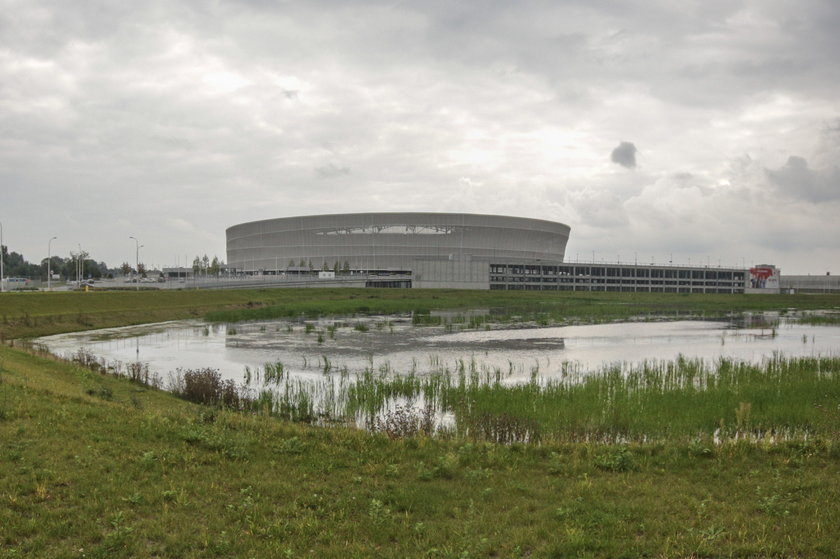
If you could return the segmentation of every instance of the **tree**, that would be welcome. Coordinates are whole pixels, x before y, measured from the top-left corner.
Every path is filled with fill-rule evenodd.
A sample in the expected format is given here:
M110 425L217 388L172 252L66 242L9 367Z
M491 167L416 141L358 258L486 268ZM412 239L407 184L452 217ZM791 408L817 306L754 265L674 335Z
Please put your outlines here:
M64 259L64 263L60 271L61 275L63 275L67 280L74 278L76 274L76 260L75 256L71 254L71 258Z
M201 269L201 260L197 255L193 261L192 268L195 276L197 276Z
M210 265L210 261L206 253L202 258L201 263L201 268L206 276Z
M322 271L329 271L330 269L326 260L324 260L322 267Z
M13 251L10 253L5 251L4 258L4 272L6 277L26 277L31 278L40 276L41 270L40 265L33 265L26 261L22 255Z
M304 268L306 267L306 263L304 259L302 257L301 260L299 262L299 268Z
M100 267L98 263L91 259L85 258L83 260L83 277L91 278L96 279L101 279L102 275ZM89 254L85 253L85 257Z
M292 268L295 267L295 263L293 259L290 259L288 263L288 268Z
M48 272L54 274L59 274L60 276L62 270L65 265L65 260L59 256L54 255L49 258L49 266L48 263L48 259L44 258L41 262L40 266L44 277L47 277Z
M219 274L221 266L219 259L214 255L213 259L209 266L208 271L210 274L215 276Z
M308 267L310 271L314 271L315 268L314 267L311 258L308 263Z
M98 277L105 277L109 275L109 269L107 265L104 261L102 261L95 264L95 265L98 271Z
M134 269L130 266L128 262L123 262L119 269L122 274L127 277L133 270Z
M144 263L140 262L139 264L138 262L138 273L141 277L145 278L147 277L146 272L146 268Z
M76 253L71 252L69 258L63 258L57 255L50 255L49 261L45 258L35 263L28 262L23 255L13 251L11 253L6 245L1 248L4 260L4 272L6 277L12 277L41 278L46 280L48 272L54 274L62 275L66 278L75 278L81 270L82 277L100 278L108 273L108 266L103 262L98 262L89 258L89 254L83 251Z
M345 274L349 274L350 270L350 268L349 261L345 260L343 264L342 272Z

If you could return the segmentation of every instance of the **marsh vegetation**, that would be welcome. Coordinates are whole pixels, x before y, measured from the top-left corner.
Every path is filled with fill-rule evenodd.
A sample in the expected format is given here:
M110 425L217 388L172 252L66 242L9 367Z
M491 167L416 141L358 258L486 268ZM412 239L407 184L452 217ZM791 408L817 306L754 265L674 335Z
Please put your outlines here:
M412 317L244 323L214 326L188 326L179 330L156 330L152 336L183 352L191 339L201 344L218 337L216 347L241 359L253 347L258 355L270 355L282 347L284 357L255 365L235 365L235 376L208 365L177 368L168 372L153 369L152 381L189 400L316 425L351 425L392 434L424 432L438 437L500 443L589 442L616 443L700 439L717 441L744 438L776 440L831 434L833 400L840 399L837 356L830 355L840 333L835 326L809 326L803 329L777 315L751 315L738 321L740 329L722 324L710 329L706 322L619 324L595 327L471 329L475 319L487 313L453 313L439 316L446 324L419 327ZM141 359L140 338L122 338L114 331L117 346L137 355L137 362L94 358L90 349L73 353L73 361L136 378L136 369L150 366ZM629 350L654 355L657 347L712 349L713 353L678 355L674 358L603 359L596 365L564 358L581 342L610 357ZM113 341L106 338L89 347L103 349ZM164 353L161 363L171 362L175 354ZM697 337L708 337L706 345L695 345ZM199 344L199 352L206 358L209 348ZM380 353L401 346L399 354ZM193 331L193 339L181 337L184 331ZM585 343L573 337L585 333Z

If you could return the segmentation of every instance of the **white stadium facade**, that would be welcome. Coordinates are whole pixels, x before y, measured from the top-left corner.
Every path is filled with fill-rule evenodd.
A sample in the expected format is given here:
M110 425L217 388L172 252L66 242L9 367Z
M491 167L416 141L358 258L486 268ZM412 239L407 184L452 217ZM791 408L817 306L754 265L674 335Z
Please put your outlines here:
M360 213L288 217L243 223L229 227L226 232L228 267L239 276L273 276L279 284L338 285L377 287L454 288L475 289L658 292L742 293L751 291L749 270L735 268L667 266L608 263L565 263L564 257L571 227L558 222L518 217L459 213Z

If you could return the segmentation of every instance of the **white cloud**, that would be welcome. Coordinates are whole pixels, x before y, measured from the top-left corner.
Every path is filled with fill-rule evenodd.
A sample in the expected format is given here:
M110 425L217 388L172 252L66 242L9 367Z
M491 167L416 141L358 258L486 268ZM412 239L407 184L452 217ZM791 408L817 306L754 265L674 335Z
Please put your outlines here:
M4 186L0 216L9 246L35 261L43 250L44 231L53 230L69 247L80 242L97 258L116 265L126 258L128 235L143 236L147 257L164 263L201 253L224 255L224 228L238 222L286 215L374 210L477 211L554 219L572 225L570 249L578 252L676 254L771 261L790 271L823 272L840 246L835 213L840 143L840 69L834 57L840 49L840 8L829 0L793 4L759 0L668 3L539 2L488 2L478 11L472 5L310 2L286 4L248 2L103 4L4 0L0 14L0 180ZM621 137L644 149L643 161L631 174L606 158Z

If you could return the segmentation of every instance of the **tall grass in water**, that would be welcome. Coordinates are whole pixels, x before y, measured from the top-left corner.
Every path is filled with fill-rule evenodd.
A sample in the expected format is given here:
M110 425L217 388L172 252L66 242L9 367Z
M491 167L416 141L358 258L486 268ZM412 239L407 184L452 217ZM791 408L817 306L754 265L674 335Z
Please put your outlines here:
M253 369L245 365L244 384L247 386L260 382L264 385L275 384L279 384L283 379L286 373L284 364L279 361L273 363L269 362L265 363L261 370L258 366Z
M461 409L454 410L463 434L469 436L479 418L509 417L528 422L540 430L540 437L556 440L598 440L611 441L682 438L715 434L722 438L806 435L811 432L830 436L838 414L828 414L826 404L840 400L840 358L788 359L777 355L758 366L725 358L711 364L700 360L679 359L669 362L649 362L625 371L617 365L585 378L550 379L511 386L495 383L466 386Z
M277 384L284 378L285 370L283 363L279 361L272 363L268 362L264 364L264 372L263 376L265 384Z
M460 438L502 442L578 441L607 442L658 440L689 440L700 437L768 439L816 435L838 439L840 388L840 358L787 358L777 355L757 365L725 358L712 362L682 358L672 361L654 361L631 367L614 365L589 375L567 364L562 364L559 378L542 378L535 374L524 384L508 384L499 370L484 371L459 359L454 370L442 369L427 375L398 375L369 368L356 375L326 376L318 380L286 379L272 403L272 413L289 419L314 422L360 420L370 427L401 405L432 410L439 420L444 415L451 419L447 431Z
M162 388L162 380L158 375L150 370L148 363L138 362L124 363L120 361L109 361L97 356L89 350L82 347L69 356L69 361L79 366L94 372L128 378L132 382L149 387ZM44 354L49 353L44 347L35 345L31 349Z

